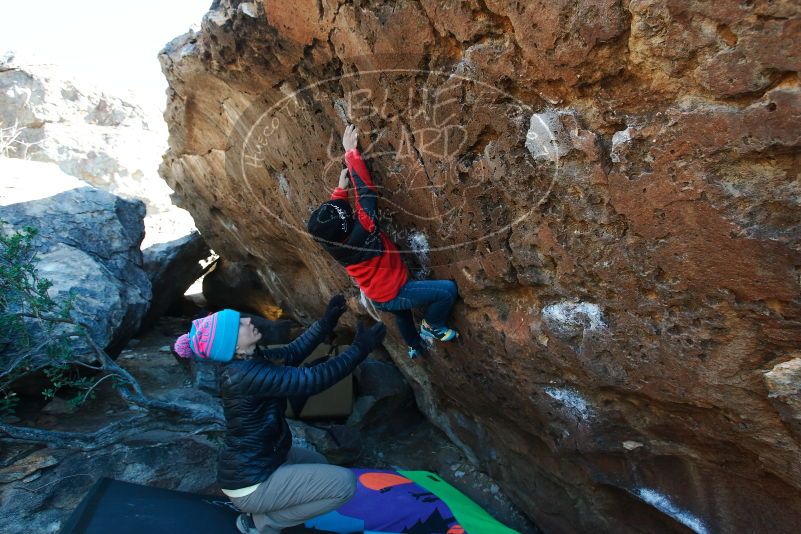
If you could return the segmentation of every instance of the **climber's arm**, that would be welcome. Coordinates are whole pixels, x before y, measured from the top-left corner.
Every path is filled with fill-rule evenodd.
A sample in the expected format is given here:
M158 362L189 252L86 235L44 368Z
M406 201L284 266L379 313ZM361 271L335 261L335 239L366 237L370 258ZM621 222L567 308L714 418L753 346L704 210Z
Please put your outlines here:
M359 222L367 231L372 233L378 226L377 201L377 191L369 172L357 148L358 140L358 131L354 125L348 125L343 135L342 142L345 152L344 156L350 178L355 191L356 201L356 211Z
M322 343L330 336L332 329L324 320L317 321L302 334L290 343L282 347L268 349L267 353L267 357L271 359L281 359L285 365L293 366L297 366L303 362L314 350L318 346Z
M348 189L350 184L350 180L348 176L348 169L343 169L341 172L337 188L334 189L331 196L331 200L349 200Z

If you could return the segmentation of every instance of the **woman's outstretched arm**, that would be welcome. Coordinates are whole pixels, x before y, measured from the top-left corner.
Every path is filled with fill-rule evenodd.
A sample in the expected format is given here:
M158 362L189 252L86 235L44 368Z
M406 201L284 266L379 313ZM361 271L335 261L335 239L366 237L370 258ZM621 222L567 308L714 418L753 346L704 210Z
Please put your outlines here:
M281 359L285 365L298 366L323 342L327 339L335 327L340 317L346 309L346 301L342 295L336 295L329 302L323 317L314 323L292 342L282 347L267 350L265 357L272 359Z

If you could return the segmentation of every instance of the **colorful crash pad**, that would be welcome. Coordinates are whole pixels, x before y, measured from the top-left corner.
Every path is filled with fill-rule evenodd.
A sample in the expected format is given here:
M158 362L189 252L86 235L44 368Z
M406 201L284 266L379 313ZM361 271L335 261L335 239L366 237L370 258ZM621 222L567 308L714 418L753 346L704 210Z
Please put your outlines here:
M356 494L350 501L335 511L307 521L304 526L315 532L386 534L513 534L517 532L501 524L470 499L436 475L425 471L397 471L366 469L352 469L358 480Z
M433 473L422 471L397 471L366 469L353 469L358 481L354 498L337 510L309 520L304 524L284 530L284 534L512 534L516 532L496 521L479 506ZM61 534L96 534L112 532L116 534L206 534L237 534L234 524L237 513L232 504L222 497L206 496L137 485L103 478L90 491L62 529Z

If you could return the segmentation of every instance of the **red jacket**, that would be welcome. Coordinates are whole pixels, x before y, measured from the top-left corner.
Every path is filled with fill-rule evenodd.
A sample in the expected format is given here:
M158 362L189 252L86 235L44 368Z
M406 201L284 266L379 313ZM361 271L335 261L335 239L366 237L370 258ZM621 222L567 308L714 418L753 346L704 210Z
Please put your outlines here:
M345 153L345 159L356 198L356 219L353 230L343 245L324 245L327 251L343 265L348 273L356 282L367 297L376 302L384 302L394 299L409 278L408 271L400 256L398 249L379 227L377 209L377 192L366 166L357 149L353 148ZM348 191L338 187L332 193L331 200L348 200Z

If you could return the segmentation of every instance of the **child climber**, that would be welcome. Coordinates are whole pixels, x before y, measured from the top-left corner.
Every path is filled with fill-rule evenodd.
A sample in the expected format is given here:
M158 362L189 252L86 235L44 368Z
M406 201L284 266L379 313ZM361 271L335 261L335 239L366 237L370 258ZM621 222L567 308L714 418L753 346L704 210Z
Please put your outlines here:
M273 534L339 507L353 497L356 487L354 474L346 468L328 465L325 457L315 452L292 445L292 435L284 416L287 398L312 395L321 392L344 378L380 344L387 332L383 323L377 323L367 330L359 327L351 346L344 353L318 365L301 368L297 367L333 330L346 307L344 297L338 295L329 302L324 316L288 345L264 351L256 345L263 335L251 324L251 319L242 317L239 312L227 309L194 321L190 332L178 338L174 348L181 357L195 357L223 362L220 384L226 425L226 434L218 465L218 483L235 506L244 513L237 518L236 527L244 534ZM272 363L276 359L282 360L284 365Z
M345 269L377 309L393 313L400 332L408 348L409 356L413 358L424 352L423 338L445 342L454 340L459 334L445 323L458 294L457 285L451 280L436 280L416 281L411 279L396 247L379 226L376 188L357 148L358 133L354 125L347 125L343 137L344 158L347 168L341 172L338 186L333 192L331 198L312 213L307 226L309 232ZM412 314L412 308L425 308L424 317L418 334ZM356 199L355 217L348 198L348 185L353 185Z

